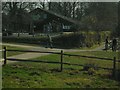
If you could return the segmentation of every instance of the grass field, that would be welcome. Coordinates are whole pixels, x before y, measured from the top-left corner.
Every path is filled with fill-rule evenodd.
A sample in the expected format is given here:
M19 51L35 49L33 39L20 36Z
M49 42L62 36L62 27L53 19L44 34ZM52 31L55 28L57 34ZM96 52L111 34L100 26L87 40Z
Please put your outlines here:
M115 80L111 78L111 71L101 69L95 70L91 70L95 72L91 75L90 73L89 75L89 69L88 71L83 70L83 67L80 66L64 65L64 68L62 72L58 71L60 70L60 65L58 64L37 63L34 62L20 62L18 63L10 64L3 67L3 88L43 88L87 88L120 88L120 82ZM112 61L104 61L89 59L74 57L65 56L64 58L64 62L75 63L83 64L90 63L94 63L98 66L112 68ZM98 51L96 52L73 52L69 54L73 54L88 55L93 56L104 57L113 58L113 57L115 53L111 52ZM60 56L58 55L46 55L48 56L43 56L35 59L39 60L54 61L60 61Z

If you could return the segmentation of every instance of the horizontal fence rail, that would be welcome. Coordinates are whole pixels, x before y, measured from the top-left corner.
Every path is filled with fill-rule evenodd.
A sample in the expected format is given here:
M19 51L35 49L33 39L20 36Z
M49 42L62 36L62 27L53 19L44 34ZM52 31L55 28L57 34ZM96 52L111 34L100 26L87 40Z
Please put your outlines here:
M45 61L41 60L32 60L20 59L8 58L7 59L7 60L12 61L27 62L33 62L46 63L57 64L61 64L61 63L61 62L49 61L47 61L43 60ZM62 64L68 65L81 66L85 66L81 64L76 64L66 63L62 63ZM113 70L113 68L109 68L101 67L96 67L99 68L109 70Z
M6 51L17 52L27 52L40 53L44 53L57 54L62 54L59 52L51 52L45 51L41 51L27 50L16 50L6 49ZM73 56L77 57L90 58L97 59L106 60L113 61L113 59L109 58L104 58L93 56L87 56L74 54L67 54L63 53L64 56ZM120 60L116 60L116 62L120 62Z
M32 60L20 59L8 58L6 59L10 61L14 61L27 62L38 62L49 63L56 64L60 64L60 62L50 61L51 62L47 61L36 60Z
M78 56L77 57L90 58L97 59L106 60L113 61L113 59L109 58L104 58L92 56L87 56L81 55L69 54L64 54L62 55L71 56L76 56L74 57ZM118 62L120 62L120 60L115 61Z
M68 65L85 66L86 65L80 64L75 64L67 63L63 62L64 55L65 56L67 56L72 57L70 56L77 57L90 58L98 60L106 60L114 62L113 63L113 68L98 67L95 68L99 68L103 69L112 70L113 71L113 75L115 75L115 74L118 69L116 67L116 62L120 62L120 60L116 60L116 57L112 58L114 59L108 58L104 58L93 56L88 56L73 54L67 54L63 53L63 50L60 51L62 52L54 52L50 51L52 52L48 51L41 51L27 50L15 50L7 49L5 46L3 50L2 49L4 56L4 65L6 65L7 61L7 60L12 61L27 62L34 62L49 63L56 64L60 64L60 71L64 70L63 69L63 64ZM31 60L21 59L7 58L7 51L12 52L26 52L41 53L46 53L55 54L62 55L60 57L60 61L59 62L51 61L36 60Z
M14 50L6 49L7 51L16 52L28 52L41 53L47 53L56 54L60 54L62 53L56 52L52 52L44 51L40 51L28 50Z
M4 50L5 49L1 49L0 52L3 52Z

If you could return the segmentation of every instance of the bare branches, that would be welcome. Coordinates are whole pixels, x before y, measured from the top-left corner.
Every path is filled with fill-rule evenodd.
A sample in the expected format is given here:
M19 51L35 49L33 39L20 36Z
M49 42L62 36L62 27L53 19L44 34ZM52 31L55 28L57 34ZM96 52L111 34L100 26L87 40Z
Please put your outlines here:
M7 1L6 3L2 4L2 10L4 10L4 9L7 5Z
M28 3L23 9L27 8L29 5Z

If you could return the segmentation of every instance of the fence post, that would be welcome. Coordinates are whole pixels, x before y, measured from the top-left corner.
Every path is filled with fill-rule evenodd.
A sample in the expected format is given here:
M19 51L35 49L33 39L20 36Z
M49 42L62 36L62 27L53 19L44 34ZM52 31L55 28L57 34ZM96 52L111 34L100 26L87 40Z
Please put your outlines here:
M60 69L61 73L63 69L63 50L61 50L61 71Z
M4 66L6 63L6 47L4 47Z
M113 62L113 77L115 77L116 73L116 57L114 57Z

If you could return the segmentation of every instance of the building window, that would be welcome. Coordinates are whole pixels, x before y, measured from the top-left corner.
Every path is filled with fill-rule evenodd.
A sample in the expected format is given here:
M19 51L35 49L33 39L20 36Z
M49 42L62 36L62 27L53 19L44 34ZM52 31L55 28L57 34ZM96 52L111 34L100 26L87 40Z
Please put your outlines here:
M63 29L70 29L70 26L63 25Z

